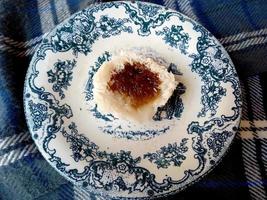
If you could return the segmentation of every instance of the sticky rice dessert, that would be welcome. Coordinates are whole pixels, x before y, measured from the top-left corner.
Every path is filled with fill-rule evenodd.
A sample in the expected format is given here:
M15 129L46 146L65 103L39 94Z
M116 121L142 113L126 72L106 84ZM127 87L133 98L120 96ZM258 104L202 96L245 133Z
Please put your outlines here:
M112 113L115 117L128 120L132 120L140 122L145 122L152 119L157 110L158 107L165 105L175 89L177 85L177 83L173 74L167 71L167 67L159 64L150 58L142 58L135 54L124 55L118 56L112 60L104 63L95 74L93 80L94 89L93 90L94 99L100 112L104 114Z

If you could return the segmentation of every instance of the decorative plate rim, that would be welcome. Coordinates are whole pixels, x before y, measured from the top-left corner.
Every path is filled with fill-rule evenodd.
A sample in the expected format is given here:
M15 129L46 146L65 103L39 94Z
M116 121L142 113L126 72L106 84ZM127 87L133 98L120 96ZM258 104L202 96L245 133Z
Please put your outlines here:
M26 119L26 123L32 138L37 146L39 151L48 163L59 173L68 180L75 185L80 185L69 178L68 176L56 168L55 164L47 160L47 156L43 149L39 147L35 138L34 137L34 132L30 124L29 117L27 114L26 103L26 90L28 86L27 82L29 78L32 71L32 67L33 63L37 56L37 51L44 43L44 39L52 33L56 31L60 27L61 27L65 24L77 14L94 7L100 5L106 4L110 4L111 2L103 2L101 3L93 4L80 11L74 13L69 17L54 27L52 30L45 34L41 42L36 49L35 53L31 59L25 78L24 82L23 97L23 102L24 114ZM160 194L156 194L153 198L160 198L169 195L173 195L183 190L199 181L213 170L217 166L221 163L223 159L229 151L232 145L238 130L232 130L233 136L227 143L225 147L222 150L218 159L215 164L210 166L207 170L198 177L194 179L194 178L187 183L183 186L173 191L169 191L165 193ZM197 25L201 26L205 31L210 34L210 32L203 26L199 23L183 14L178 11L168 8L164 6L148 2L138 2L142 4L147 4L152 6L155 5L163 9L170 10L177 13L186 18L189 19ZM239 111L239 115L235 121L236 125L233 127L239 127L241 121L242 109L242 91L241 91L239 78L237 75L236 77L238 84L238 89L240 90L239 97L241 99L240 104ZM149 199L152 198L148 196L146 197L126 197L112 196L112 195L108 197L126 199ZM229 59L232 64L232 61L229 55L225 50L221 43L214 37L214 39L218 45L222 48L223 52ZM121 3L131 4L135 5L136 1L116 1L111 3ZM107 195L107 192L102 194L89 189L89 191L95 194L102 195ZM235 67L234 69L235 73L236 71Z

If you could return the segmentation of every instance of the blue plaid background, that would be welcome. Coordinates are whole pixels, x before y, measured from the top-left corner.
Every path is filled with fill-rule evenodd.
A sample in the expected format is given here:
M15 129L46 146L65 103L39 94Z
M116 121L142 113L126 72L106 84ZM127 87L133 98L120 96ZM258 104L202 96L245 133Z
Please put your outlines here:
M206 199L240 199L244 200L248 199L263 200L267 199L267 56L267 0L150 0L154 2L178 10L199 22L218 38L229 53L236 67L240 77L243 94L243 114L239 132L229 152L218 166L202 180L178 194L167 199L191 199L195 198ZM24 79L31 57L44 35L62 21L74 13L90 5L102 1L84 0L0 0L0 7L0 199L6 200L57 199L107 199L102 197L95 196L75 186L60 176L41 156L31 138L26 125L23 110L22 96Z

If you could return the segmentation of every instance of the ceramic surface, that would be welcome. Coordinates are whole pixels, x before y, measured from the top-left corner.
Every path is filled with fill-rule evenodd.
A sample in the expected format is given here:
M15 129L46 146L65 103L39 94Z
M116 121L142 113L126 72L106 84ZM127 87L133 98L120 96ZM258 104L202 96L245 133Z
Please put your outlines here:
M226 151L235 135L239 123L241 111L241 98L239 82L235 69L227 53L215 38L202 26L185 16L177 12L157 5L138 2L134 3L126 2L111 2L94 6L77 13L58 26L43 39L32 60L25 80L24 103L26 118L31 133L41 153L54 168L74 183L93 192L116 197L145 198L163 196L179 191L205 174L218 162ZM92 93L93 86L92 79L102 63L109 60L121 50L137 51L146 57L151 57L166 65L169 71L177 76L180 82L171 98L165 106L159 109L151 121L145 124L140 124L117 118L111 114L105 115L100 113Z

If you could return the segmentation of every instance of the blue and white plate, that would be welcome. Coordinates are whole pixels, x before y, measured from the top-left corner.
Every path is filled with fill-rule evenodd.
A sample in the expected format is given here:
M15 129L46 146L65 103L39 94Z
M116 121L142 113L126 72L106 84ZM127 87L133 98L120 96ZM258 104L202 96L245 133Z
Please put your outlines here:
M241 98L239 82L234 66L225 50L215 38L204 28L194 21L178 12L153 4L138 2L134 3L126 2L111 2L97 5L81 11L71 17L58 26L43 39L32 60L26 77L24 95L24 103L27 122L31 133L40 151L50 164L64 176L74 183L93 192L114 197L144 198L164 196L181 190L204 175L217 164L227 150L234 137L239 124L241 112ZM151 57L168 66L170 71L179 77L181 83L172 98L165 107L155 114L154 118L149 123L141 124L121 120L110 114L106 115L100 113L92 93L93 86L92 79L102 63L109 60L118 52L123 51L137 51L145 57Z

